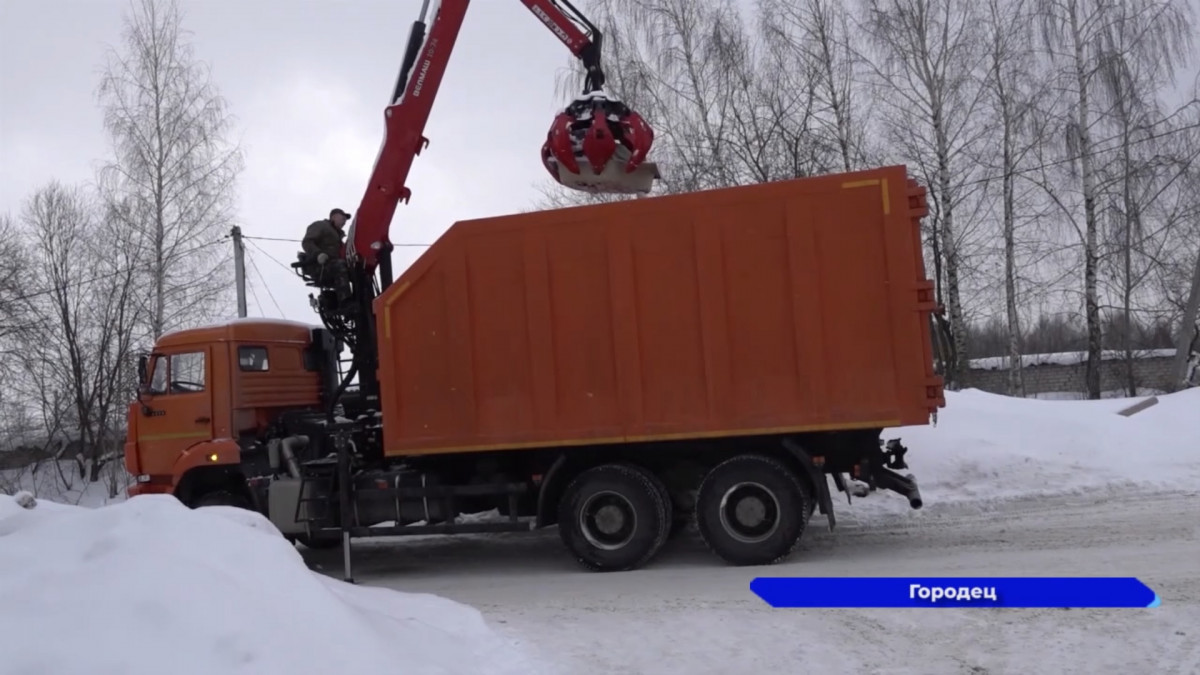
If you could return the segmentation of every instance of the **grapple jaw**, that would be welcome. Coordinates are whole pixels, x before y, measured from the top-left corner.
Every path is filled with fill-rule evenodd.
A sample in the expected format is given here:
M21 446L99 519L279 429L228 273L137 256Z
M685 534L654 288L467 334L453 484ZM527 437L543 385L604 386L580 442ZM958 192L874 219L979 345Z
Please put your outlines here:
M598 90L578 97L554 118L542 150L543 164L554 179L566 187L592 193L610 193L625 194L648 193L653 186L653 181L661 177L655 163L646 161L655 133L639 114Z

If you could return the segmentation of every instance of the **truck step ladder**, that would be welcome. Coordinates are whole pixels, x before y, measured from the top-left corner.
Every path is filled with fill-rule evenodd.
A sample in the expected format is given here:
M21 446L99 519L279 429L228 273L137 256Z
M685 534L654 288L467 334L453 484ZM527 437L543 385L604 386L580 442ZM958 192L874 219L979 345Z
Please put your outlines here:
M338 524L329 507L329 497L336 485L337 475L337 461L335 456L305 462L302 466L300 492L294 517L295 522L305 523L311 537L314 529L336 528Z

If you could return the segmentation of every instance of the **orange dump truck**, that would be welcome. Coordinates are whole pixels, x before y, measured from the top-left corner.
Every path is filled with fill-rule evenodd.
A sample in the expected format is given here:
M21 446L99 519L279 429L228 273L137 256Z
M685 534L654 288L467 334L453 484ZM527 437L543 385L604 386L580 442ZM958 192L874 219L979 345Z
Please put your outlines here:
M941 379L933 371L928 315L937 309L920 247L919 220L926 214L925 191L898 167L458 222L373 301L378 396L358 396L339 364L340 343L327 329L280 322L243 320L164 336L143 362L141 391L130 409L126 467L139 478L131 493L170 492L189 505L234 504L264 512L284 534L310 546L334 545L366 536L528 530L557 524L565 546L587 569L631 569L647 563L680 525L692 521L713 553L734 564L762 564L784 559L795 547L817 508L833 527L832 488L848 491L847 478L900 493L920 508L918 485L904 470L904 446L880 437L888 427L925 424L944 402ZM492 520L458 516L496 510Z

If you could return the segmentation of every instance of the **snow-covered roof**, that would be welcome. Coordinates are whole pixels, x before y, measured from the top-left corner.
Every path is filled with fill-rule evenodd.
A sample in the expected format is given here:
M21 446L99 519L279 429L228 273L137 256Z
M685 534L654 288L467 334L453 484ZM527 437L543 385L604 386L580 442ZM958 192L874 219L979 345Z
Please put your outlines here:
M1077 365L1087 361L1087 351L1083 352L1065 352L1022 355L1022 368L1047 365L1064 366ZM1002 357L991 357L968 360L969 368L975 370L997 370L1007 368L1010 362L1009 356ZM1159 349L1155 350L1133 350L1133 357L1138 359L1159 358L1169 358L1175 355L1175 349ZM1121 350L1107 350L1102 352L1101 357L1106 361L1125 359L1125 352Z
M172 338L187 333L204 330L221 329L236 325L282 326L292 328L300 328L308 330L321 327L319 325L283 319L259 317L246 317L229 319L219 323L188 327L166 332L157 339L163 340Z

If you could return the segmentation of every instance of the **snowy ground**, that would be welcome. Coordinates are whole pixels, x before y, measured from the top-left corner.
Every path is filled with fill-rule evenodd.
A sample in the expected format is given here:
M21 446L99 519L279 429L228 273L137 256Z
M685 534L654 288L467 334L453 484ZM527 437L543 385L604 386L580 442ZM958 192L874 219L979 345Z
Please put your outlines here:
M715 563L699 542L689 539L671 542L659 563L640 571L597 575L578 571L563 555L554 533L358 546L357 575L361 583L413 592L433 593L475 606L498 631L521 640L558 674L580 674L878 673L891 675L1152 673L1185 675L1200 672L1200 543L1197 539L1197 494L1133 494L1119 499L1083 497L1020 500L992 508L976 506L934 507L922 519L888 516L846 525L832 535L817 530L792 561L768 568L728 568ZM748 591L749 582L757 575L828 576L964 576L1089 575L1138 576L1162 597L1162 606L1148 610L918 609L770 609ZM341 573L336 554L306 555L335 575Z
M914 513L900 496L885 493L839 506L839 526L832 535L816 520L798 554L780 566L741 569L722 566L693 535L672 542L654 565L639 571L615 574L585 574L565 556L554 531L525 535L417 538L356 543L357 579L364 584L440 595L475 606L498 631L522 641L558 673L876 673L880 674L1117 673L1195 674L1200 666L1200 389L1160 398L1160 404L1127 419L1115 413L1133 401L1066 402L1013 399L974 391L952 394L936 428L896 429L910 450L908 459L921 485L926 507ZM1106 575L1139 577L1161 596L1162 607L1144 610L913 609L909 610L772 610L749 592L749 581L757 575L831 576ZM342 574L338 552L303 552L313 566L335 576Z
M101 508L87 508L37 501L24 492L16 498L0 495L0 672L4 675L135 675L168 672L183 675L292 675L326 673L526 674L539 672L514 643L493 633L476 610L440 597L350 585L310 572L299 554L266 519L255 513L224 507L189 510L171 497L151 496Z
M1160 398L1160 403L1130 418L1115 414L1132 400L1086 402L1021 400L977 392L952 393L937 426L893 430L910 449L907 459L920 483L926 508L912 512L904 499L889 492L838 505L839 529L829 534L818 517L791 561L762 569L725 567L691 534L671 542L656 563L635 572L597 575L581 571L564 553L555 533L391 539L355 543L359 588L340 583L340 552L297 550L285 544L260 517L222 509L189 512L166 498L145 498L93 510L43 503L29 512L0 496L0 675L157 672L234 673L416 672L443 673L789 673L969 674L1013 673L1199 673L1200 658L1200 388ZM750 593L749 581L759 575L833 576L1136 575L1158 593L1163 605L1153 609L1090 610L964 609L858 610L774 610Z
M79 475L79 466L73 460L63 460L58 462L46 461L18 469L0 469L0 494L14 494L19 491L28 491L36 496L64 504L91 507L96 507L125 500L125 487L132 483L132 479L120 464L111 464L103 470L99 481L93 482Z

